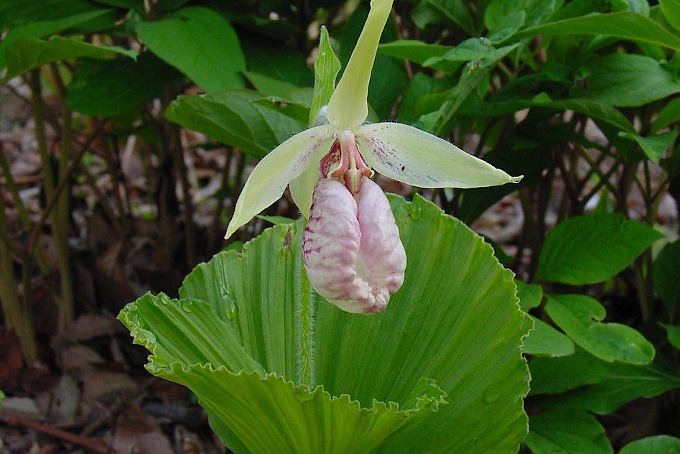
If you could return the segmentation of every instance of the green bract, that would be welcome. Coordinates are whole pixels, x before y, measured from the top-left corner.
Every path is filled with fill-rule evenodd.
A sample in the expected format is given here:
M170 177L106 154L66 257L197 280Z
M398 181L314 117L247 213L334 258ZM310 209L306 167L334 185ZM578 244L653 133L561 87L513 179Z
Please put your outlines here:
M412 204L395 197L391 202L409 260L409 272L401 290L394 294L388 311L369 317L348 314L321 300L304 277L300 248L301 222L273 227L238 251L223 252L194 270L182 286L179 300L147 294L125 308L118 317L130 330L136 341L152 351L146 368L155 375L189 386L209 413L213 428L234 452L330 453L363 452L432 452L497 453L516 452L527 431L527 417L523 410L523 398L528 390L528 371L520 352L521 338L527 334L529 322L518 306L512 275L497 262L490 247L464 225L418 196Z

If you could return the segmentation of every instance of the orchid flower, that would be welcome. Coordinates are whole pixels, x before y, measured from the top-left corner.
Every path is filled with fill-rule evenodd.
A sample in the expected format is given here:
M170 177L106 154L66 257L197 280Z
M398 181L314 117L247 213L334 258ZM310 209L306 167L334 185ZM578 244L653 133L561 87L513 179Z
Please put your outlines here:
M402 284L406 265L406 257L388 201L382 191L370 178L374 169L381 174L407 184L424 188L467 188L491 186L520 181L521 177L513 177L436 136L404 124L386 122L365 124L368 113L367 95L371 72L381 34L392 7L393 0L372 0L370 11L363 29L343 74L331 97L325 112L327 123L304 130L281 143L259 162L245 183L226 233L226 239L256 215L279 199L288 185L294 201L309 223L303 236L303 257L311 285L325 298L347 312L369 313L383 310L391 296Z

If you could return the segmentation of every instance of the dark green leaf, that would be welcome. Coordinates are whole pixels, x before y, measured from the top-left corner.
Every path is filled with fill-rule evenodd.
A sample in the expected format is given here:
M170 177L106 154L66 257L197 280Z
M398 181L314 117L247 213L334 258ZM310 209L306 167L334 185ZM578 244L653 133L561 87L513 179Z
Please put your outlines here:
M666 244L657 257L654 263L653 270L653 283L654 289L657 294L667 306L668 308L675 309L680 307L680 279L678 279L678 267L680 263L680 240L676 240L675 242Z
M271 216L257 215L258 218L270 223L274 225L289 224L293 224L298 221L287 217L279 216Z
M680 36L672 33L661 26L656 22L644 16L629 12L619 12L615 13L586 15L536 26L520 31L515 37L522 38L539 35L549 36L554 35L570 35L574 34L589 35L602 35L634 41L648 43L680 51Z
M109 47L92 45L78 40L56 37L48 41L27 37L21 37L4 47L7 72L3 80L7 80L44 64L62 60L74 59L83 57L98 58L110 58L121 54L136 59L136 52L118 47L113 46Z
M89 115L108 116L114 116L129 112L149 100L161 96L168 85L178 81L181 77L179 73L148 52L141 55L137 61L125 58L119 58L111 60L80 60L72 81L67 88L67 105L74 111Z
M298 87L276 78L273 78L263 74L247 71L245 75L255 88L259 92L266 95L287 99L292 91L299 89Z
M624 137L634 140L640 147L649 160L657 164L658 164L666 151L670 150L678 135L677 131L670 131L659 135L646 137L631 133L621 134Z
M27 37L42 38L57 33L61 32L70 28L84 23L107 14L113 10L107 9L100 9L85 12L62 18L50 20L38 21L17 27L11 30L7 35L0 43L0 69L5 66L5 61L4 48L10 43L20 37Z
M573 96L601 101L614 106L640 106L666 97L672 94L680 92L680 83L675 80L672 74L661 66L659 62L649 57L641 55L622 53L613 53L591 60L581 69L586 76L586 88L574 90Z
M655 230L637 221L627 220L622 216L613 214L592 214L569 218L559 224L549 232L540 255L537 273L537 279L576 285L582 285L601 282L620 272L656 240L660 239L663 235Z
M531 360L532 395L551 394L544 399L538 399L541 404L593 411L600 414L607 414L613 412L622 405L634 399L644 397L652 397L673 389L680 388L680 375L677 371L669 371L656 364L642 366L620 363L608 363L600 360L578 348L574 355L556 358L536 357Z
M215 11L201 7L187 7L162 20L151 22L139 21L136 26L136 31L140 39L159 57L179 70L203 89L210 92L230 88L244 87L244 82L241 74L245 69L245 59L236 34L228 21Z
M403 123L412 124L416 122L420 116L431 111L427 105L421 104L421 101L430 95L444 91L451 88L452 79L446 78L435 78L428 76L422 72L417 72L403 93L397 116L398 121Z
M170 104L165 113L167 119L189 129L193 129L226 144L237 147L254 156L261 157L286 139L303 129L307 125L296 121L281 113L257 103L264 98L261 94L247 90L226 90L221 92L198 96L181 96Z
M531 106L551 108L561 110L570 110L587 115L597 120L601 120L628 132L635 131L635 129L631 122L620 112L615 108L610 105L598 100L579 98L555 100L539 95L525 104Z
M648 0L612 0L612 9L617 12L622 11L627 11L639 14L648 17L650 12L650 8Z
M112 9L98 9L80 13L70 16L57 19L38 21L33 22L12 29L3 40L5 44L14 40L19 37L28 37L43 38L63 31L109 13Z
M135 11L138 14L142 15L145 13L144 4L144 0L93 0L97 3L101 4Z
M665 105L652 125L651 132L655 133L664 128L680 120L680 97L673 99Z
M554 409L549 411L538 413L530 417L530 429L529 434L525 442L533 454L563 454L574 453L605 454L614 453L602 426L594 417L585 412Z
M0 2L0 32L20 25L46 21L58 21L78 15L101 10L99 6L87 0L43 0L37 1L15 0L4 0Z
M549 295L545 309L555 324L561 328L576 344L598 358L609 362L614 361L635 364L649 364L655 356L654 346L638 332L630 326L616 323L602 323L606 315L606 310L598 301L586 295L574 294Z
M670 344L677 349L680 350L680 326L664 324L661 324L666 331L667 337Z
M272 79L278 80L297 87L307 87L312 85L313 81L313 75L305 61L305 57L301 53L283 46L280 42L264 40L256 40L254 37L246 36L242 45L248 71L267 76Z
M431 8L443 17L458 26L470 35L476 35L476 29L472 15L463 0L422 0L421 3L422 6Z
M533 328L525 340L522 349L523 353L538 356L542 356L557 357L571 355L574 353L575 349L574 343L564 334L560 332L553 327L534 316L530 316L533 321Z
M680 454L680 440L679 438L666 435L657 435L636 440L625 445L619 452L619 454L649 454L653 453L662 454ZM680 7L680 2L677 6Z
M492 66L518 47L518 43L496 49L489 40L485 40L477 38L470 38L447 52L440 57L434 57L427 60L422 64L425 66L432 66L444 61L461 63L471 61L478 61L479 66L486 67Z
M532 284L528 284L517 278L516 282L518 290L518 297L520 301L520 306L523 311L527 312L531 309L538 307L541 303L543 298L543 290L540 285Z
M255 104L266 107L284 115L289 118L292 119L301 124L307 124L309 113L309 107L306 105L288 101L287 99L271 96L254 101Z
M517 10L507 15L492 28L489 29L489 34L488 39L495 44L499 44L507 40L516 34L519 29L525 24L526 18L526 14L524 10Z
M431 44L416 40L399 40L379 45L379 54L405 59L422 65L426 60L433 58L438 58L442 56L448 51L452 49L452 46L447 46Z
M665 18L676 30L676 31L680 32L680 0L659 0L659 4Z

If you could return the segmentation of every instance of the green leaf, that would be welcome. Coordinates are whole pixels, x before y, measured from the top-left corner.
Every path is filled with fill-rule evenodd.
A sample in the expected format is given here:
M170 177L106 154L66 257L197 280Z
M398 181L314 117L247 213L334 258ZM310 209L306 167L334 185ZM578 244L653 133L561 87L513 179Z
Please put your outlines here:
M0 31L7 30L26 24L54 21L58 22L80 14L84 14L102 10L99 6L87 0L42 0L38 2L21 0L3 0L0 4Z
M561 7L564 2L563 0L491 0L484 11L484 22L490 32L501 29L507 26L509 16L515 16L514 21L518 20L516 14L519 13L524 13L527 25L535 25L544 22L547 17L552 15Z
M643 105L666 97L680 91L680 84L669 71L663 68L657 60L641 55L622 53L613 53L593 59L580 69L586 76L586 89L573 89L573 96L601 101L613 106L634 107Z
M530 431L525 443L529 447L533 454L565 454L576 453L603 454L614 453L602 426L593 416L583 412L556 409L551 411L538 413L530 417Z
M162 95L171 83L176 82L181 78L180 74L153 55L147 52L141 55L137 61L125 58L118 58L111 60L79 60L72 82L67 86L67 105L74 111L89 115L112 116L123 114L131 111L147 101Z
M378 52L383 55L399 58L411 61L422 65L427 60L441 57L453 47L449 46L430 44L416 40L397 40L392 42L381 44L378 49Z
M680 51L680 36L667 30L653 20L639 14L630 12L617 12L615 13L586 15L531 27L523 30L516 34L515 38L525 38L540 35L546 36L559 35L602 35L639 42L652 44Z
M576 112L586 114L594 119L601 120L625 131L634 133L635 129L631 122L620 112L615 108L610 105L598 100L580 98L553 100L541 93L526 104L530 106L551 108L561 110L572 110Z
M653 270L653 285L656 293L669 308L674 309L680 307L680 281L677 274L680 261L680 240L676 240L675 242L666 244L657 257L654 263Z
M616 323L601 323L606 315L606 310L598 301L586 295L574 294L548 295L548 301L545 307L546 311L556 325L560 327L576 344L598 358L609 362L614 361L635 364L649 364L655 356L654 346L637 331L629 326Z
M250 154L260 157L306 126L275 110L262 105L256 102L265 98L257 92L246 90L226 90L221 92L198 96L180 96L169 105L165 112L165 118L182 126L202 133L225 144L237 147Z
M649 160L650 160L658 165L664 153L670 149L675 141L678 135L677 131L669 131L659 135L646 137L630 133L621 133L620 136L634 140L640 147Z
M476 29L472 15L463 0L422 0L420 4L431 8L451 22L457 25L467 33L471 35L476 35Z
M650 13L650 8L648 0L612 0L612 9L615 11L628 11L632 12L648 17Z
M519 279L515 279L518 291L517 297L518 296L520 302L520 306L523 311L528 312L530 309L538 307L541 303L543 298L543 290L540 285L532 284L528 284Z
M669 101L662 109L659 113L657 117L652 125L651 129L651 133L655 133L664 128L680 120L680 96Z
M443 61L450 62L458 62L479 61L480 66L486 67L491 66L506 56L518 46L517 44L502 47L497 49L487 40L483 40L479 38L470 38L448 51L440 57L434 57L427 60L422 64L425 66L431 66Z
M161 20L150 22L141 21L136 24L136 31L140 39L160 58L179 70L199 86L209 92L232 88L239 88L245 86L241 74L245 69L245 59L239 43L238 37L229 22L216 12L210 9L201 7L186 7Z
M128 9L134 11L138 14L142 15L145 13L144 8L144 0L93 0L97 3L124 9Z
M637 221L627 220L621 215L603 213L571 217L560 223L549 232L540 255L537 272L537 279L576 285L583 285L601 282L620 272L657 239L664 235Z
M489 35L488 39L495 44L499 44L507 40L516 34L519 29L525 24L526 18L526 12L523 10L515 10L504 17L497 23L493 27L489 27Z
M73 39L55 37L47 41L29 37L21 37L10 43L4 48L7 71L3 79L3 82L44 64L58 61L85 57L94 58L108 58L120 55L125 55L132 58L136 58L136 52L118 47L112 46L98 46Z
M644 397L653 397L673 389L680 388L680 375L677 370L671 372L657 364L637 365L604 362L577 347L576 354L557 358L535 357L530 363L532 382L532 394L537 405L561 407L591 411L601 414L610 414L631 400ZM543 398L539 396L544 394L551 394Z
M301 124L305 124L308 120L309 107L305 104L301 104L287 101L286 99L274 96L271 96L254 101L255 104L271 109Z
M415 123L420 116L433 110L422 105L421 101L428 96L451 88L452 79L448 78L436 78L430 77L421 72L417 72L403 93L397 116L397 120L402 123L411 124Z
M461 75L457 85L450 91L441 106L437 111L423 116L420 120L422 128L433 132L436 134L443 134L448 128L453 117L460 107L471 94L481 86L484 86L486 81L488 81L489 73L493 66L506 55L519 46L519 43L492 50L484 57L478 60L474 60L467 63Z
M298 89L298 87L294 85L278 79L270 77L266 75L248 71L244 74L253 85L257 91L266 95L279 97L282 98L288 98L291 92Z
M272 227L238 251L222 253L194 270L180 289L180 300L148 295L123 309L119 317L136 338L152 352L147 367L152 373L188 385L208 411L213 427L234 452L456 452L476 453L516 451L526 432L527 419L521 401L528 388L527 370L518 348L528 326L517 305L512 275L497 263L490 247L466 227L418 196L411 204L397 197L390 199L410 262L402 289L394 294L387 310L371 317L344 313L321 299L308 285L301 262L301 223Z
M648 453L680 454L680 438L667 435L657 435L636 440L625 445L619 452L619 454L650 454Z
M680 32L680 0L659 0L659 4L661 8L663 14L668 23L672 25L676 30Z
M340 68L340 63L331 46L328 32L325 26L321 26L320 39L318 54L314 64L315 77L313 98L309 114L309 125L314 125L318 114L321 108L327 105L334 91L336 78Z
M113 10L109 9L98 9L96 10L87 11L61 18L48 20L39 20L11 29L2 42L6 44L20 37L30 37L41 38L55 34L63 31L106 14Z
M667 337L670 344L677 349L680 350L680 326L671 325L662 323L662 325L666 331Z
M293 224L297 221L294 219L282 216L271 216L257 215L258 218L270 223L274 225L287 224Z
M65 30L89 21L107 14L113 10L107 9L100 9L98 10L88 11L66 17L50 20L37 21L11 29L0 44L0 69L5 66L4 48L10 43L21 37L27 37L42 38Z
M305 60L305 56L298 51L282 46L280 41L256 39L248 34L243 40L242 46L248 70L298 87L310 87L313 83L313 75Z
M525 340L522 351L526 354L555 357L571 355L575 352L574 344L571 339L548 324L537 318L530 316L533 321L533 328Z

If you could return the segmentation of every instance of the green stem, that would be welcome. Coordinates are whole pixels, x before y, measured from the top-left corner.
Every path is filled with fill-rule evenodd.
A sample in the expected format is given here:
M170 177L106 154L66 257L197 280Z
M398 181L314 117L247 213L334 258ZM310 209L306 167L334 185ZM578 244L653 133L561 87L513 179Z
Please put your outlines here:
M37 346L30 309L27 305L22 305L17 291L18 288L11 256L9 238L3 235L0 245L0 301L6 326L15 330L20 343L24 360L29 365L39 360ZM9 227L4 207L0 212L0 231L7 232ZM28 267L29 263L24 263L25 272Z
M63 192L56 208L49 211L49 215L53 231L56 255L61 281L61 297L59 301L58 330L62 332L73 319L73 291L70 268L70 256L68 244L68 194ZM55 196L55 188L47 146L44 124L44 109L39 69L33 69L31 76L32 102L36 138L42 165L42 172L46 194L49 200ZM64 117L64 126L62 130L62 145L69 141L66 150L62 149L62 155L60 161L60 168L66 165L70 156L70 113Z
M31 222L24 204L19 194L17 185L12 174L6 157L4 153L2 141L0 143L0 165L13 201L24 229L29 230L31 229ZM47 259L43 250L39 248L35 248L34 254L38 265L43 275L48 274L49 270Z
M184 208L185 238L186 261L189 269L196 264L195 239L195 229L193 215L193 207L190 190L190 186L187 167L184 159L179 127L172 126L170 142L179 179Z

